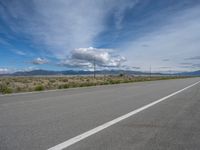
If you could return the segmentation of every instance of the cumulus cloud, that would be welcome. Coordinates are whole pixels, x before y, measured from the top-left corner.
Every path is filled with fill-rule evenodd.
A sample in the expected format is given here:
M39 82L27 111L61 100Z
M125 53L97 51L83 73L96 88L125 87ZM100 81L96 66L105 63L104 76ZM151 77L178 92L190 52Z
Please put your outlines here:
M34 59L32 62L32 64L37 65L47 64L49 61L47 59L38 57L39 58Z
M72 59L68 58L70 59L65 59L60 62L59 65L62 66L69 68L84 68L82 69L92 68L93 66L93 64L89 62L84 61L75 59Z
M79 48L75 49L71 52L71 56L69 58L62 61L61 61L60 65L68 67L76 67L85 68L89 68L93 67L93 63L94 64L100 67L118 67L122 65L126 60L126 58L122 56L114 55L109 51L113 51L110 49L99 49L91 47L88 48Z

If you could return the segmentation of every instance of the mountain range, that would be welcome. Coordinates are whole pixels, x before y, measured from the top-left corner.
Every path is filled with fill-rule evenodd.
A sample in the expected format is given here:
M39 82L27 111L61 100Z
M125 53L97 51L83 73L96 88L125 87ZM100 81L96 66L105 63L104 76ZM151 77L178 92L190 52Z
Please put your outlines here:
M59 71L41 70L33 70L31 71L24 71L16 72L8 74L1 74L0 76L39 76L56 75L93 75L94 73L93 71L89 71L79 70L80 71L74 70ZM173 75L190 76L200 76L200 70L191 72L184 72L172 74L162 73L153 73L137 71L125 70L99 70L95 72L95 73L99 75L105 75L103 74L110 75L117 75L121 74L136 75L169 75Z

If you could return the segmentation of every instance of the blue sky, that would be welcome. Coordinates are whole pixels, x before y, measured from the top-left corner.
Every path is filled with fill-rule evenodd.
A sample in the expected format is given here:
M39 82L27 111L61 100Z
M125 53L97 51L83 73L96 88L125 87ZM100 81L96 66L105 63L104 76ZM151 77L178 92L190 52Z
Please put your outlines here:
M153 71L167 72L180 71L189 71L198 70L200 67L200 0L102 0L21 0L0 0L0 73L38 69L58 70L77 69L91 70L95 58L98 69L128 69L142 71L149 71L150 65Z

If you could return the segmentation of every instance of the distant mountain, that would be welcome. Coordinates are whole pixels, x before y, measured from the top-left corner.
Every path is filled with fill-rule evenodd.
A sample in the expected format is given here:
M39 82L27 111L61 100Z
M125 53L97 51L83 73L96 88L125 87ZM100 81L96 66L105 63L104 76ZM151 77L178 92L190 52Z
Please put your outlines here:
M192 72L185 72L179 73L179 75L186 76L200 76L200 70Z
M10 75L15 76L29 76L44 75L56 75L59 73L55 71L41 70L33 70L31 71L24 71L16 72Z
M93 73L93 71L89 71L79 70L80 71L74 70L58 71L41 70L33 70L31 71L23 71L17 72L10 74L1 74L0 76L41 76L45 75L43 76L52 75L92 75ZM99 70L94 73L101 75L105 74L110 75L117 75L123 73L123 74L136 75L148 75L149 73L142 72L138 71L120 70L103 70L99 71ZM159 73L155 73L158 75L159 75Z
M17 72L10 74L1 74L0 76L39 76L56 75L92 75L93 73L93 71L89 71L79 70L80 71L74 70L59 71L41 70L33 70L31 71L23 71ZM146 72L137 71L123 70L100 70L96 71L96 74L101 75L105 74L108 75L117 75L121 74L134 75L148 75L151 73ZM172 74L174 75L189 76L200 76L200 69L199 71L189 72L184 72L176 74ZM168 75L170 74L158 73L152 73L150 74L153 75Z

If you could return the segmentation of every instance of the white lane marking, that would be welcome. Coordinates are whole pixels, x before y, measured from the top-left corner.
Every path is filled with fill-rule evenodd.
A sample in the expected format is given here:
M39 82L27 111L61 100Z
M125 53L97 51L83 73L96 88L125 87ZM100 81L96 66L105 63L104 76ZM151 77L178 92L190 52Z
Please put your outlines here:
M119 122L136 114L152 106L169 98L181 92L182 92L187 89L191 88L191 87L196 85L196 84L200 83L200 81L197 82L182 89L171 94L160 99L153 102L142 107L135 110L124 115L113 120L101 125L86 132L70 139L53 147L52 147L47 150L62 150L82 140L96 133L101 131L102 130L111 126Z

